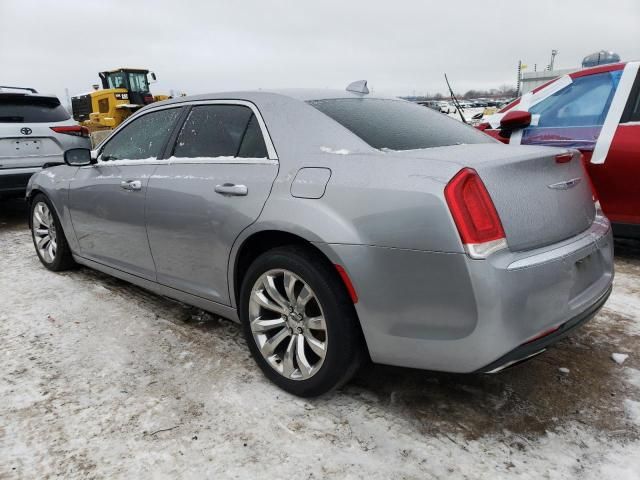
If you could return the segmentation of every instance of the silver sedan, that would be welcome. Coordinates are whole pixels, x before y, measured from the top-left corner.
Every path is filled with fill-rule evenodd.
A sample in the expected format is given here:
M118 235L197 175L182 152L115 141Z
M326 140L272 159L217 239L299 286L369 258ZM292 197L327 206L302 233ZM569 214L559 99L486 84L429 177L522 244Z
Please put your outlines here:
M613 277L611 227L594 200L577 151L546 147L508 147L465 125L407 101L371 95L362 81L343 91L264 91L202 95L155 103L135 114L94 151L77 149L66 152L66 165L49 168L31 178L28 190L34 245L44 266L55 271L82 264L242 323L251 353L266 376L286 391L303 396L319 395L348 381L366 361L417 368L455 372L495 372L540 353L572 329L593 317L609 296Z

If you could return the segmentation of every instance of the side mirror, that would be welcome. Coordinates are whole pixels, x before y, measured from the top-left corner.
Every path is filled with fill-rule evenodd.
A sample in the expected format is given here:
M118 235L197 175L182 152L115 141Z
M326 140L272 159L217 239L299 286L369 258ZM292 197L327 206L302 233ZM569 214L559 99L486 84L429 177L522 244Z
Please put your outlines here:
M154 72L150 72L149 75L151 79L153 82L157 81L157 78L155 73Z
M507 112L501 119L500 124L501 131L509 134L514 131L520 129L528 127L531 123L531 112L516 110Z
M83 148L73 148L75 149L70 149L64 152L64 160L67 165L72 166L86 166L95 163L91 155L91 150Z

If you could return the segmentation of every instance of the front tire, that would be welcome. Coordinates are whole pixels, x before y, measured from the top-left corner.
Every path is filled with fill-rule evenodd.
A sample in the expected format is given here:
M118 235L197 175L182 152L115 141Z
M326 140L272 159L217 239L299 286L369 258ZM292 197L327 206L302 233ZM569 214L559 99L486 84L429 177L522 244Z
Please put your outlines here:
M38 256L42 264L48 269L54 271L60 271L67 270L76 265L73 258L58 217L49 200L44 194L37 194L31 203L30 214L30 223L33 242Z
M243 280L240 296L240 315L246 339L253 357L267 377L285 391L303 397L318 396L342 385L355 374L364 357L364 347L355 309L336 271L328 261L310 249L298 246L277 247L264 253L251 264Z

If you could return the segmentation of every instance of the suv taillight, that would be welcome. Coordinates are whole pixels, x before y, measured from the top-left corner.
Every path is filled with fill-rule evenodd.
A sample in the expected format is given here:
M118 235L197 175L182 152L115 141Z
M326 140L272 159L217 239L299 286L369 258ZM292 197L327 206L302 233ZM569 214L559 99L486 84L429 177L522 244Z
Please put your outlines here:
M464 168L453 177L445 188L444 195L466 252L471 258L482 259L496 251L507 247L505 234L499 217L492 200L484 184L475 170L468 168Z
M78 125L74 125L72 126L64 126L50 127L54 132L58 133L71 135L85 137L89 137L89 131L86 127Z

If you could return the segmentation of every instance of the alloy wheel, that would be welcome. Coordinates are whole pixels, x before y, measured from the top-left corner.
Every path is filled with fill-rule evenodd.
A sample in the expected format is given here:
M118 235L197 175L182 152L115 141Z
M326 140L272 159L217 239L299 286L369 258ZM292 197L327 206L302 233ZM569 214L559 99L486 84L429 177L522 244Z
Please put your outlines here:
M249 303L249 317L251 332L261 354L271 367L283 376L292 380L304 380L310 378L321 368L326 355L328 339L326 322L321 306L314 292L305 281L291 271L280 269L274 269L268 271L259 277L252 288Z
M55 259L57 247L56 232L55 223L51 212L47 204L43 202L37 202L33 210L32 228L36 246L41 258L47 263L52 263Z

